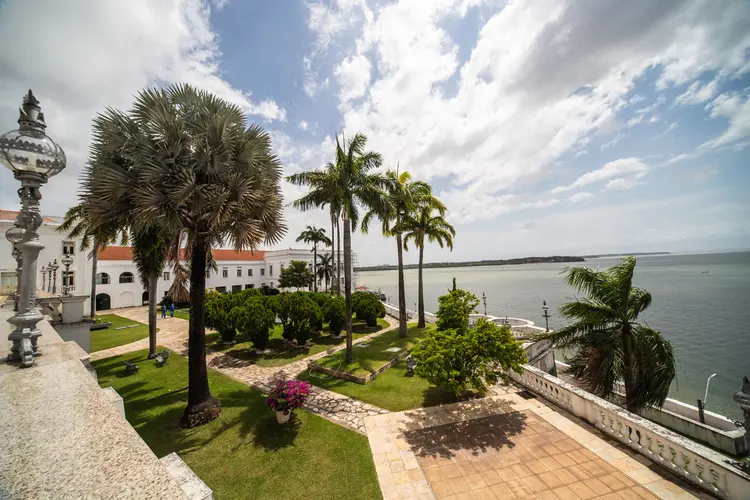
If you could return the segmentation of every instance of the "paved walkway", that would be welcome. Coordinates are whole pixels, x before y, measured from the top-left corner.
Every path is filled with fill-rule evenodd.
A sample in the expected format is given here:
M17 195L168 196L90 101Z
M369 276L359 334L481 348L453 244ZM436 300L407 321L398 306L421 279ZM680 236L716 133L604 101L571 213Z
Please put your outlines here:
M331 349L279 367L262 367L220 352L207 350L207 365L211 368L248 385L268 392L277 380L293 378L308 368L308 363L345 348L345 343ZM365 435L364 419L369 416L388 413L388 411L334 392L313 386L305 408L341 425ZM157 337L158 345L162 346L186 356L188 349L188 322L178 317L162 319L158 316L157 323L159 330ZM92 360L102 359L148 348L148 337L128 344L97 352L91 355ZM146 324L148 323L148 307L135 307L115 310L114 314ZM390 317L385 317L389 324L389 328L353 340L354 345L365 341L397 326L397 321Z

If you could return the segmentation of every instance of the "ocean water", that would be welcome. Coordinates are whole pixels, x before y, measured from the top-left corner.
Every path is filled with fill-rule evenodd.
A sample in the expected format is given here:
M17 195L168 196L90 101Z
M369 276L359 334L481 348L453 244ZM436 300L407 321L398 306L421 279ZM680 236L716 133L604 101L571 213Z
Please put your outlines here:
M695 405L697 398L703 398L707 378L714 373L718 374L711 380L707 403L708 410L739 419L742 413L731 397L740 388L743 376L750 375L750 252L642 256L638 258L633 284L651 291L653 299L651 306L640 318L672 342L677 360L677 377L670 391L670 397ZM454 276L458 287L470 290L481 298L483 291L487 297L487 314L527 318L543 328L542 301L546 300L550 310L549 326L554 329L564 324L558 313L558 306L574 295L560 274L567 264L529 264L525 265L424 269L425 306L427 311L436 312L437 297L449 290ZM357 284L384 291L393 304L398 301L397 274L396 270L359 272ZM405 271L407 307L416 310L418 274L416 269ZM580 265L603 269L619 263L618 258L589 259ZM483 312L484 306L480 303L477 312Z

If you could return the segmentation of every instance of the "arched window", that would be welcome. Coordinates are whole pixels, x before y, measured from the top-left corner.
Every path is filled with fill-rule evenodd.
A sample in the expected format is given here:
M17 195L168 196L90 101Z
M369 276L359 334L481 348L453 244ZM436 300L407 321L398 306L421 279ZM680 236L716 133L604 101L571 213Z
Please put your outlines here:
M119 283L134 283L134 277L133 273L129 272L125 272L119 275Z
M96 278L96 284L103 285L110 284L110 276L106 273L97 273Z

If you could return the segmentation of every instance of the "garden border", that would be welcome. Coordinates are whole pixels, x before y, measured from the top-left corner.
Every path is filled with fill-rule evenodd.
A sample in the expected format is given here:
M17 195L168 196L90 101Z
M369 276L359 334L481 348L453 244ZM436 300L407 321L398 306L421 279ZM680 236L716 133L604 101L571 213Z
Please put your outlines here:
M319 365L314 361L310 361L308 364L308 369L326 374L330 376L364 385L373 380L387 369L408 356L412 350L410 349L402 352L379 368L367 375L362 377L350 374L345 372L332 369Z

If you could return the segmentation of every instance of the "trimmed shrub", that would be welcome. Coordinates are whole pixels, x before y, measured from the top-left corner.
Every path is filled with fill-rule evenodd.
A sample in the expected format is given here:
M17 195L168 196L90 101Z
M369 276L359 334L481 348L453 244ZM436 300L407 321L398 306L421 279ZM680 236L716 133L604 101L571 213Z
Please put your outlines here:
M303 294L285 292L278 295L278 315L283 325L284 330L283 337L288 340L296 339L298 345L305 345L307 341L315 331L316 325L322 317L320 309L314 301Z
M247 299L243 305L234 308L231 313L235 322L236 328L243 334L247 335L257 350L262 350L266 348L269 341L270 331L274 325L276 314L266 306L261 295Z
M217 331L225 343L232 343L236 335L235 323L230 313L235 306L232 300L226 300L232 296L228 294L218 294L215 296L211 296L209 300L206 300L205 313L205 322L207 326Z
M358 292L352 295L352 309L358 320L365 321L368 327L373 327L377 325L377 319L385 317L385 307L374 294L361 292ZM355 302L354 295L358 295Z
M483 394L487 391L487 384L492 385L497 383L499 379L509 380L508 373L511 369L519 373L523 371L522 365L527 362L526 354L520 343L514 339L508 326L501 327L482 318L478 322L475 328L459 330L454 329L430 331L412 350L411 355L417 364L415 372L437 386L450 389L460 398L470 389Z
M346 315L346 310L345 299L341 297L331 297L325 304L322 309L323 317L325 322L329 323L330 331L332 335L339 335L345 325Z
M473 293L460 289L455 289L445 295L438 297L437 326L437 330L445 330L454 329L463 331L469 328L469 316L472 314L479 303L479 299Z

